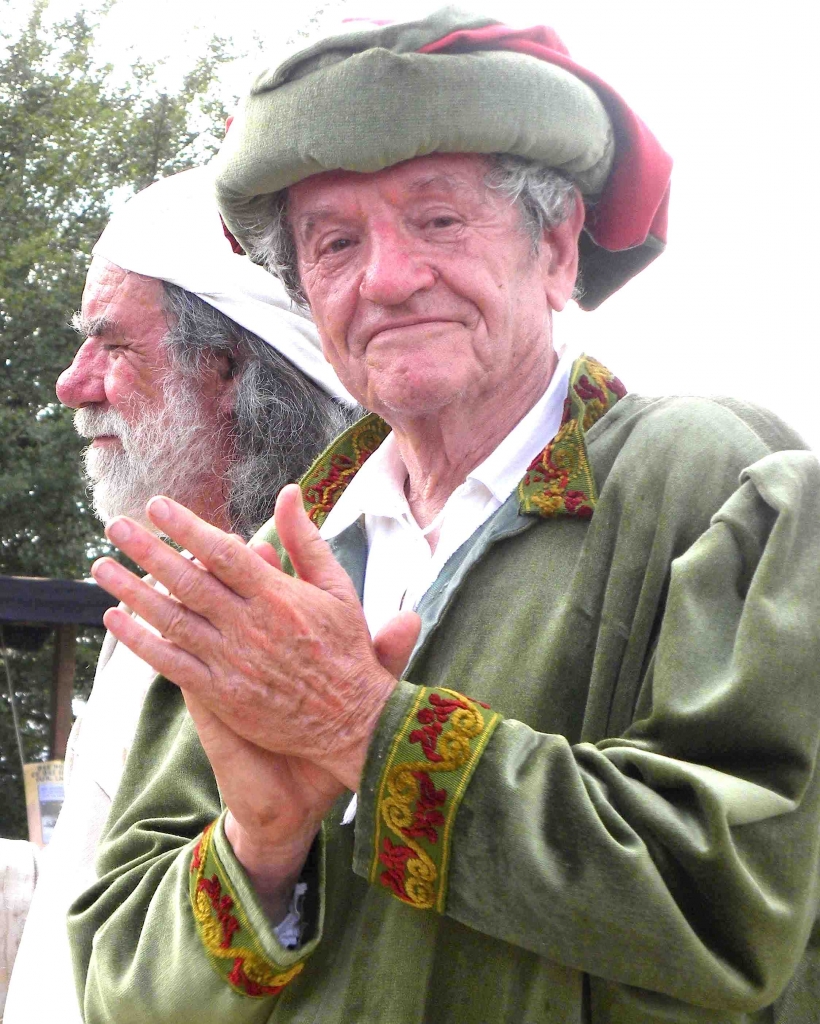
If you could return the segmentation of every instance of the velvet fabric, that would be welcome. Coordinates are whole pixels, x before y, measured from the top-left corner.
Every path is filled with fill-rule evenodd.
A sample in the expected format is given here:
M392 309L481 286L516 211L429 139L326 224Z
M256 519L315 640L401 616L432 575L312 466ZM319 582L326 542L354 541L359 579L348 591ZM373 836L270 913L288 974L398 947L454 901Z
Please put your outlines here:
M599 492L592 518L522 515L516 494L458 551L419 606L424 629L403 681L387 703L369 752L354 827L340 824L347 799L341 799L324 823L315 887L319 900L312 937L296 954L281 948L219 828L214 840L243 911L272 960L285 967L305 960L303 971L275 997L240 996L210 967L187 896L192 852L202 830L222 810L217 787L177 689L160 678L152 686L102 845L99 883L74 905L69 924L86 1024L300 1022L394 1024L806 1024L816 1012L817 948L814 941L820 854L820 634L820 465L797 437L770 415L733 401L625 398L587 431L584 448ZM419 684L448 687L487 703L503 716L477 763L454 823L445 912L419 911L399 901L378 880L370 885L380 780L390 748ZM356 523L333 541L334 551L356 583L364 579L365 533Z
M265 217L264 198L316 173L339 169L368 173L433 152L508 153L541 161L571 177L590 201L580 253L585 291L578 304L592 310L665 248L671 160L647 127L611 87L572 60L555 32L543 26L519 31L449 6L416 21L395 24L355 22L343 33L320 40L258 76L237 115L215 163L217 196L225 221L246 249L250 244L243 224Z

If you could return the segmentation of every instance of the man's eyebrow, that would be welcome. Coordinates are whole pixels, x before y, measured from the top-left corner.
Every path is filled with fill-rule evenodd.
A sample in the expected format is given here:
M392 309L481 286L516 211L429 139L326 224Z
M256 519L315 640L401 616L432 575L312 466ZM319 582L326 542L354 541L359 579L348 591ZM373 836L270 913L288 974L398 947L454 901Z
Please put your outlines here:
M412 195L417 196L427 192L456 192L475 191L472 184L447 174L439 173L416 180L408 185L408 190ZM306 243L322 222L336 217L339 212L329 205L317 207L307 211L300 220L299 227L299 233Z
M419 179L408 186L411 193L418 194L429 191L461 191L472 188L468 183L464 181L443 173L440 173Z
M311 237L321 223L335 216L336 214L332 207L318 207L308 212L301 221L299 225L299 233L305 242L309 241Z
M80 312L76 312L71 316L70 325L78 335L88 338L101 336L114 330L115 324L113 320L106 316L92 317L84 317Z

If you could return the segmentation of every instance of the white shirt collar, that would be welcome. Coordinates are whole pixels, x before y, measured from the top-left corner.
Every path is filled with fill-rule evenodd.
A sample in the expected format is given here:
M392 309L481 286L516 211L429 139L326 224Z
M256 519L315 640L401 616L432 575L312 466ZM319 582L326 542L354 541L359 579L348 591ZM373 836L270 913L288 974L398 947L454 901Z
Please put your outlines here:
M574 355L566 351L561 357L544 394L481 464L468 475L464 486L473 481L483 485L501 505L514 490L533 460L556 434L560 424ZM392 432L368 459L341 495L322 526L321 533L326 540L336 536L355 522L362 514L398 517L409 510L404 491L407 473Z
M482 483L502 504L516 488L530 464L555 435L560 427L570 374L574 358L565 353L560 359L544 394L538 401L482 463L469 474L467 479Z

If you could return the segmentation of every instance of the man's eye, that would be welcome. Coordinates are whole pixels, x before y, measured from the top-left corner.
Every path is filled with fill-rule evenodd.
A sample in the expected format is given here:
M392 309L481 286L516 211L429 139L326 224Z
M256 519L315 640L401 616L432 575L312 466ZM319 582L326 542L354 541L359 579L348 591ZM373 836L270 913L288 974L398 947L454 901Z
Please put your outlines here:
M342 237L333 240L324 247L324 251L328 253L337 253L342 251L352 245L352 240L346 237Z
M428 226L435 229L445 229L455 225L459 222L455 216L441 215L431 219L428 223Z

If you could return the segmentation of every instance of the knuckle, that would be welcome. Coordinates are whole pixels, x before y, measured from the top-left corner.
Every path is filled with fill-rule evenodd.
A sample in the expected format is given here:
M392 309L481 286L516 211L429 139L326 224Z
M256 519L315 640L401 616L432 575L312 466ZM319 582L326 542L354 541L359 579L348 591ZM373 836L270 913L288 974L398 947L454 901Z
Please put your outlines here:
M188 614L184 607L177 601L172 599L166 607L165 619L163 633L167 637L173 639L183 639L188 635L189 629Z
M240 545L231 535L223 534L215 539L210 549L208 557L208 563L212 571L217 572L232 569L236 564L237 558L244 549L244 545Z
M185 561L178 571L175 579L169 589L174 596L183 601L196 594L203 581L203 570L191 562Z
M316 528L310 523L310 530L305 532L303 536L303 543L316 551L320 551L329 550L328 542L324 539Z
M307 540L306 546L310 556L314 561L324 563L326 562L330 553L330 549L328 543L317 534L315 534Z

